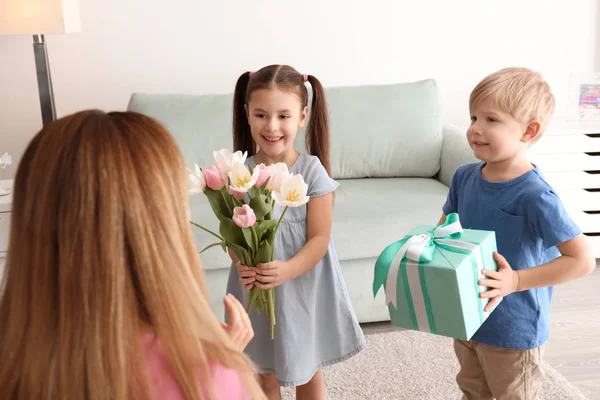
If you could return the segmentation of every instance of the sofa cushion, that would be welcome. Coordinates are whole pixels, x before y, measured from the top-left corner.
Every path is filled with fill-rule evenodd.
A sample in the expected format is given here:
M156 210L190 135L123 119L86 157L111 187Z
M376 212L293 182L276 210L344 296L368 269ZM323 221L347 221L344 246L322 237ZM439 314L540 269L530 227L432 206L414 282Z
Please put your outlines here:
M337 179L346 179L370 177L432 177L439 171L442 142L442 112L440 91L435 81L431 80L387 85L326 88L326 96L330 115L331 137L331 156L332 176ZM232 147L232 95L198 95L133 94L127 109L154 117L163 123L174 136L189 167L194 163L204 166L213 165L212 150ZM296 142L298 148L304 151L304 130L300 130Z
M339 260L351 260L377 257L386 246L400 239L417 225L429 224L434 225L439 219L448 190L446 186L431 178L372 178L366 179L340 180L341 185L336 194L333 214L332 235ZM192 220L201 224L218 233L218 223L204 195L190 197ZM220 248L215 247L202 254L203 268L210 269L228 268L231 260ZM217 241L214 237L194 227L195 239L199 250L209 244Z
M325 89L330 117L331 141L331 162L332 174L335 179L346 179L372 177L433 177L440 168L440 158L443 139L442 130L442 108L440 91L435 81L430 79L418 82L371 86L337 87ZM296 143L302 143L304 131Z
M341 186L336 193L333 215L333 236L339 260L347 260L377 257L385 247L395 241L399 240L417 225L436 224L442 213L442 207L448 192L448 187L436 180L429 178L398 178L341 180Z
M233 145L232 134L232 95L204 95L200 96L184 95L142 94L133 94L128 105L128 110L138 112L155 118L165 125L174 137L188 167L192 167L194 163L202 167L209 166L215 163L212 151L224 148L231 149Z

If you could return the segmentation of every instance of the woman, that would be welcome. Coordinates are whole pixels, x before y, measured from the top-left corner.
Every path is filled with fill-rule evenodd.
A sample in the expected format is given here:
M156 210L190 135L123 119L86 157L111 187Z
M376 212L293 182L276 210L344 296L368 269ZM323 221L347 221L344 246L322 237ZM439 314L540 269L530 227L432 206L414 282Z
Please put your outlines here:
M219 399L264 398L255 379L253 366L241 351L253 335L246 315L240 304L228 295L224 302L234 320L224 329L211 311L200 261L193 241L188 218L187 174L182 157L171 135L155 120L137 113L85 111L58 120L46 126L32 139L20 163L15 180L10 240L0 305L0 390L4 399L191 399Z

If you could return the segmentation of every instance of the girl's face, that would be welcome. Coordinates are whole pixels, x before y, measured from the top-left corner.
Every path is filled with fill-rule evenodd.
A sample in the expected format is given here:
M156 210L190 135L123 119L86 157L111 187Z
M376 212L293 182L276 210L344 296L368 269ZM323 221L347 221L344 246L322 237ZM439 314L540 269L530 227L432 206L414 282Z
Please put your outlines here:
M304 126L307 117L308 107L302 107L299 96L292 91L283 91L277 88L271 88L257 90L252 92L250 100L246 107L247 116L253 138L268 161L275 162L279 161L286 162L291 160L295 157L296 151L294 147L294 142L298 129Z

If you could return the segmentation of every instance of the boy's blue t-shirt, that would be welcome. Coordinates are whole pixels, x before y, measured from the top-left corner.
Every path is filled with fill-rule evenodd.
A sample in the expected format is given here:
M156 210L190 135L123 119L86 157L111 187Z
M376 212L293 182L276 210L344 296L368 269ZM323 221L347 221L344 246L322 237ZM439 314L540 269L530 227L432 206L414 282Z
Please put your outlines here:
M491 182L482 177L483 161L460 166L453 177L447 199L443 207L444 214L458 213L463 228L470 229L494 231L496 236L498 252L503 255L514 270L535 267L548 262L561 255L555 246L576 237L582 232L569 216L559 198L537 168L509 181ZM508 349L526 350L536 348L547 341L549 334L549 313L553 288L545 287L511 294L505 297L470 340Z

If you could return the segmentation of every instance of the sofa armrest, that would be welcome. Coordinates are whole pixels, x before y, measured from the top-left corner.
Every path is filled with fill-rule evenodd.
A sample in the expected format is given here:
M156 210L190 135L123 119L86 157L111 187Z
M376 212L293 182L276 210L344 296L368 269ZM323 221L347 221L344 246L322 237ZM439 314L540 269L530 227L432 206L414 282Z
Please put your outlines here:
M456 170L462 164L473 162L477 160L473 154L472 150L468 144L465 135L465 131L455 126L449 125L443 125L443 142L440 163L440 170L435 178L448 187Z

